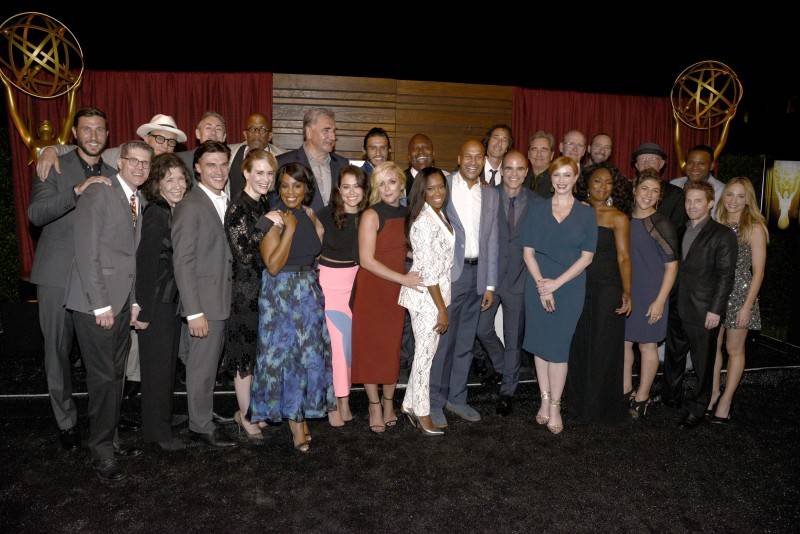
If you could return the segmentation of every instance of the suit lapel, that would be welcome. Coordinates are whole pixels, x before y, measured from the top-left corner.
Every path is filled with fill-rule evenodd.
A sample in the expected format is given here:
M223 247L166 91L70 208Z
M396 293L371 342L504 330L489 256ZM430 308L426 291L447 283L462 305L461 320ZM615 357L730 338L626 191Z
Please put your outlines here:
M707 238L710 233L712 228L713 220L709 219L705 224L692 243L690 248L683 263L687 263L696 255L695 252L702 247L703 243Z

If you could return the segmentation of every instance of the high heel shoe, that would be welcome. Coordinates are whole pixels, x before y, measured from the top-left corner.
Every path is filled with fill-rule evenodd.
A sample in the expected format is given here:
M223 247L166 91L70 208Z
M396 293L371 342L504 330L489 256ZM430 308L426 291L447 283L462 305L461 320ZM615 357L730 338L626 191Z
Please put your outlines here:
M293 446L298 452L305 453L310 452L310 441L309 436L306 435L303 425L304 422L297 422L290 420L289 423L290 431L292 435L292 440ZM296 433L300 434L302 441L296 441Z
M541 415L537 413L535 417L537 424L542 425L546 425L549 421L550 417L548 416ZM540 393L541 399L541 404L544 405L550 398L550 391L546 391Z
M711 417L709 421L713 424L724 425L728 425L731 421L731 417L733 409L733 402L731 404L728 411L728 415L725 417L718 417L715 412ZM716 405L715 410L716 412Z
M370 424L369 427L370 431L377 434L384 433L385 431L385 424L383 421L383 412L381 406L380 411L381 420L382 424L377 425ZM374 401L376 402L369 401L369 405L370 405L368 409L371 411L372 406L376 405L380 406L382 405L381 401ZM372 414L370 413L369 417L372 418Z
M710 404L710 406L705 412L705 418L711 420L714 418L715 411L721 397L721 395L717 399L717 400Z
M634 419L644 418L647 414L647 410L651 403L649 398L642 401L636 401L633 399L630 406L629 411L630 416Z
M549 420L546 427L551 433L556 434L560 434L563 430L563 424L552 424ZM549 402L551 407L555 407L560 409L561 404L561 400L552 400L552 398ZM550 419L552 418L547 418Z
M418 423L417 419L415 415L412 411L408 410L404 407L401 407L401 411L408 419L411 425L415 428L417 428L417 423Z
M446 433L444 431L434 426L430 421L430 417L427 415L430 426L426 427L422 420L419 416L414 415L418 427L421 433L425 436L432 437L438 436L442 436Z
M394 412L393 398L388 398L384 396L381 401L382 403L386 401L388 401L392 403L392 412L394 416L394 419L386 420L384 419L385 428L386 427L390 427L388 428L394 427L397 423L398 420L396 415ZM383 406L382 404L382 408L383 410Z
M236 411L233 418L234 422L238 425L238 435L244 434L248 442L255 444L262 444L264 440L264 436L260 429L257 432L253 433L250 432L245 428L242 415L240 411Z

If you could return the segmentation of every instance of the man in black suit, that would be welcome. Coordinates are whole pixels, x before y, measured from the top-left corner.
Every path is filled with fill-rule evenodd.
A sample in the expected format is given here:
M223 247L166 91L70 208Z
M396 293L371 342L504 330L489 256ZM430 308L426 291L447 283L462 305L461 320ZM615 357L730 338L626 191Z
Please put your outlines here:
M332 111L322 108L311 108L304 114L303 125L304 142L300 148L284 153L278 157L278 164L282 166L289 163L300 163L312 170L317 186L310 206L316 213L329 203L333 189L338 186L340 171L349 164L349 160L335 153L336 133L335 115Z
M682 230L681 243L682 259L677 281L677 315L670 310L666 347L664 375L665 389L664 393L665 401L680 401L683 393L683 379L687 353L691 352L691 356L698 383L694 392L685 399L689 413L680 421L680 427L686 429L693 428L702 422L711 397L713 370L720 319L725 313L728 298L733 287L737 253L737 238L731 229L711 219L710 212L714 204L714 188L706 182L688 183L684 189L686 210L689 220Z
M77 149L59 157L59 169L51 168L43 181L33 176L28 216L31 223L42 228L30 277L30 282L36 284L40 323L44 340L44 363L51 404L60 432L61 446L68 451L80 448L80 435L77 428L77 411L72 395L71 369L69 357L72 348L73 328L72 313L64 308L64 298L67 278L74 256L74 211L78 199L90 184L99 183L110 187L115 170L101 160L108 138L106 114L97 108L82 108L75 114L72 131Z
M285 152L271 143L273 134L271 125L268 118L260 113L253 113L247 117L244 133L245 142L238 145L229 146L232 156L229 168L229 179L228 183L230 200L234 201L245 186L245 180L242 169L242 163L250 150L261 149L277 156Z
M101 479L115 481L125 478L115 459L115 449L125 455L130 451L115 447L114 439L119 417L126 363L131 342L130 327L137 319L138 312L135 297L136 249L140 232L140 219L142 201L137 190L147 179L153 149L142 141L134 141L121 146L117 175L111 179L111 187L101 184L93 184L84 191L75 212L74 257L65 299L66 309L72 310L75 329L86 368L89 399L90 433L88 443L92 456L94 469Z
M524 286L527 272L522 255L522 247L517 241L528 209L538 195L523 185L528 171L525 155L518 151L510 150L503 159L502 167L503 181L499 187L500 205L497 216L499 257L498 262L498 284L492 306L481 313L478 324L477 336L486 349L494 368L503 374L496 410L499 415L505 416L511 413L512 397L519 383L521 345L524 329ZM495 333L495 318L500 302L503 307L503 344Z
M405 170L406 180L406 192L410 192L415 178L419 171L427 167L434 165L435 155L433 144L431 139L426 135L421 133L417 133L410 138L408 146L408 155L409 167Z

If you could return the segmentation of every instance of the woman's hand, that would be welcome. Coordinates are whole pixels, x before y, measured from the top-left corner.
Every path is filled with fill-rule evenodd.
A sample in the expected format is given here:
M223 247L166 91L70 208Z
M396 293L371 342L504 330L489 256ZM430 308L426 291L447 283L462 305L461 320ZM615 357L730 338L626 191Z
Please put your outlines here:
M269 212L264 216L268 219L276 226L282 227L284 223L281 214L281 212L277 210L274 210Z
M440 335L444 334L447 330L449 326L449 321L448 314L446 308L438 310L437 322L433 330Z
M548 294L549 295L540 296L540 300L545 311L551 313L555 311L555 304L554 295Z
M631 314L631 299L629 294L623 292L622 297L622 302L620 307L615 310L615 313L619 315L624 315L627 317Z
M424 291L425 289L422 282L422 278L418 272L414 271L411 271L403 275L403 280L402 285L413 289L420 292Z
M647 310L646 317L648 317L648 324L652 325L659 321L663 317L664 313L665 307L664 303L658 300L654 300L650 305Z
M750 307L743 306L737 314L736 317L736 328L740 329L744 329L748 327L752 314L752 308Z
M541 278L537 283L537 289L540 296L550 295L556 291L559 286L555 280L546 278Z
M287 230L295 230L297 225L297 219L291 211L287 211L283 212L280 212L283 223Z

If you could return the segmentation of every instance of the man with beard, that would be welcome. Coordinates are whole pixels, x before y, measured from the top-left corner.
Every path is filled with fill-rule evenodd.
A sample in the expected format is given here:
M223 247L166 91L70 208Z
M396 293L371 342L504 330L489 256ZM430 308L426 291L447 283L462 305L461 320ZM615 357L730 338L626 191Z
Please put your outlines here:
M115 171L100 159L108 138L106 115L100 109L90 107L78 110L73 121L72 133L78 149L59 157L59 165L63 170L60 174L52 168L43 181L34 176L32 183L31 200L28 209L28 218L32 224L42 228L30 277L31 283L36 284L40 324L44 340L44 364L51 404L60 432L61 446L67 450L79 449L81 441L77 426L77 410L72 394L70 355L74 331L72 313L63 307L70 266L74 257L74 212L77 201L89 185L97 183L110 187Z
M391 145L388 133L382 128L376 127L369 130L365 136L363 144L365 161L362 167L368 178L371 174L373 169L382 163L390 160L391 149ZM407 192L411 189L407 187Z

